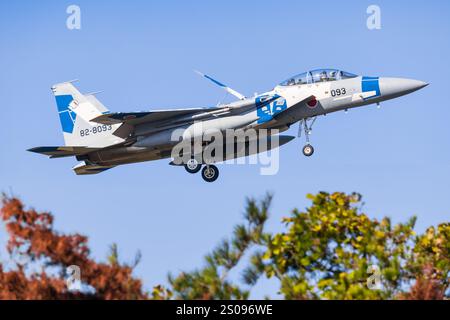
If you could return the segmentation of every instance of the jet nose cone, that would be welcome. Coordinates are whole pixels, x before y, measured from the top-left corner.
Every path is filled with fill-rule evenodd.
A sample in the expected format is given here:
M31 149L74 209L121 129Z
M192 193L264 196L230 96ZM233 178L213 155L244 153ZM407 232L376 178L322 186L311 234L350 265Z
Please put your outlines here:
M392 98L400 96L411 93L422 88L427 87L428 83L421 81L412 79L396 78L380 78L380 91L381 95L385 98Z

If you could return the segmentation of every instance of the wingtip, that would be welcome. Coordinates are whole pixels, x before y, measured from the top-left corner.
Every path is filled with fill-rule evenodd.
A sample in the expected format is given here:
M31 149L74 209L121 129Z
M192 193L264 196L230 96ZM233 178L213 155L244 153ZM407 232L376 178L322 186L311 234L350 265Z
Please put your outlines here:
M195 69L193 69L193 73L194 72L199 75L202 76L206 75L205 74Z

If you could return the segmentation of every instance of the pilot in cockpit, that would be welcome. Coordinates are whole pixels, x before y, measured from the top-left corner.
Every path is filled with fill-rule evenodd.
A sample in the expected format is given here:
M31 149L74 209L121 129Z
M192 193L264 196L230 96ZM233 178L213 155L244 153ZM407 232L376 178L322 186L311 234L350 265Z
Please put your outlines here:
M337 80L337 72L338 71L334 70L330 72L330 79L333 80Z

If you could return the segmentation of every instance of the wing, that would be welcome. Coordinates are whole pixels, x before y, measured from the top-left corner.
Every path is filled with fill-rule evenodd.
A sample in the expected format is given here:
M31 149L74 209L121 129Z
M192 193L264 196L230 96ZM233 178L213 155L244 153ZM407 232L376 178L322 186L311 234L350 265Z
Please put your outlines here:
M90 120L91 121L103 124L110 125L114 124L123 123L128 124L134 126L144 123L153 122L159 122L170 119L185 116L189 116L198 113L216 111L224 108L189 108L187 109L177 109L159 110L144 112L111 113L101 115L97 117Z

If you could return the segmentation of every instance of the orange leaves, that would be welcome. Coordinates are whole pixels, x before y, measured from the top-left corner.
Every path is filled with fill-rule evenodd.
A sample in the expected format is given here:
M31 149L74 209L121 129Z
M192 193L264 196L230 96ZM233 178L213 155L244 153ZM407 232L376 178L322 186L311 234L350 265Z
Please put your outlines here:
M26 211L19 199L5 197L2 202L3 205L0 212L0 218L5 224L9 237L7 248L17 269L5 272L0 263L0 299L124 299L148 299L147 293L143 292L141 280L132 277L133 268L125 264L116 263L114 264L98 263L89 257L90 251L87 244L87 237L78 234L68 235L61 234L53 229L53 216L49 213L39 213L32 209ZM81 282L85 285L93 288L94 292L90 291L74 292L69 291L64 276L66 268L73 264L81 269ZM47 266L59 267L60 273L47 272ZM37 273L33 267L39 265L43 272ZM19 263L19 258L25 262Z

